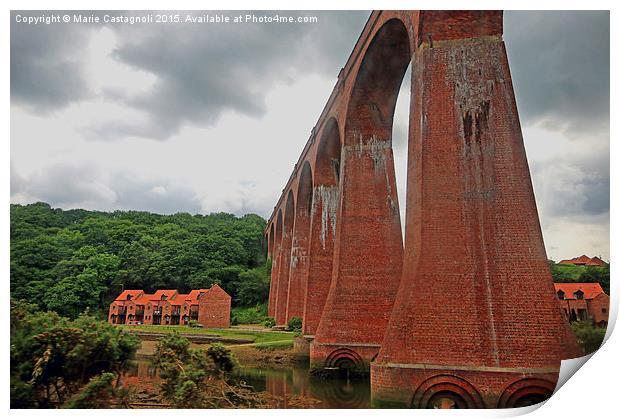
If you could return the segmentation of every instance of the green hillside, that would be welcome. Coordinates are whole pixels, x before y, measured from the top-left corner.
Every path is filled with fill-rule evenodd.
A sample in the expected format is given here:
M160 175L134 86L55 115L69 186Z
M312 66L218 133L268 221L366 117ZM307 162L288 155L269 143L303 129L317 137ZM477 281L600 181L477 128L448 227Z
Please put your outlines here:
M74 318L87 308L99 316L106 314L109 303L124 289L142 289L148 293L158 289L178 289L180 293L218 283L232 296L234 306L252 306L265 302L268 297L270 267L263 251L262 236L266 221L258 215L251 214L240 217L225 213L205 215L192 215L185 213L165 215L134 211L99 212L79 209L71 210L52 209L46 202L27 205L11 205L11 278L10 283L11 297L36 304L41 309L55 311L64 316Z

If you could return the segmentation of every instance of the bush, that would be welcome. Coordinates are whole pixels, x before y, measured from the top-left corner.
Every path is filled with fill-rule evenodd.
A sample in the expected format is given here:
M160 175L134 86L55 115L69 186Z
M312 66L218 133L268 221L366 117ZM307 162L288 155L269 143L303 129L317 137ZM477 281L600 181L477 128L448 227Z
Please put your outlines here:
M202 328L203 326L196 320L190 320L188 323L188 327L193 328Z
M138 338L102 321L87 315L82 315L73 321L50 312L40 312L32 305L11 301L11 355L10 364L12 407L34 407L45 408L61 406L68 401L82 405L92 402L94 393L107 391L107 383L119 376L126 370L140 343ZM89 392L78 395L83 388ZM101 396L100 402L106 404Z
M262 324L266 327L271 328L275 326L276 324L275 319L272 317L267 317L263 322Z
M238 320L236 316L233 316L231 320L231 325L237 325L239 324Z
M302 327L302 319L299 317L292 317L288 322L288 330L296 332L301 331Z
M213 343L207 351L207 355L210 357L219 371L227 372L231 372L237 365L237 361L234 355L230 350L220 343Z
M589 354L599 349L603 342L606 331L606 328L601 328L593 326L591 322L585 321L572 323L571 326L578 340L582 346L585 354Z
M267 317L267 307L265 303L249 307L237 307L233 308L231 312L231 316L235 318L239 324L260 324L264 322Z

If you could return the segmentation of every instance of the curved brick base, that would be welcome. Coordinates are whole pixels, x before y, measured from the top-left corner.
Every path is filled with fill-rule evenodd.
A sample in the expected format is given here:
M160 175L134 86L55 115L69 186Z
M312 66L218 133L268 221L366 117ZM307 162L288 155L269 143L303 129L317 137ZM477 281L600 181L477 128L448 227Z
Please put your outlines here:
M435 368L428 366L378 364L373 363L371 369L371 395L373 407L390 408L513 408L542 402L551 396L557 383L559 369L537 370L481 367L476 370L465 367L447 367Z
M352 343L345 344L333 343L317 343L315 340L310 347L310 369L314 372L344 369L348 369L351 372L359 374L368 374L370 371L370 364L374 359L378 353L380 348L380 344Z

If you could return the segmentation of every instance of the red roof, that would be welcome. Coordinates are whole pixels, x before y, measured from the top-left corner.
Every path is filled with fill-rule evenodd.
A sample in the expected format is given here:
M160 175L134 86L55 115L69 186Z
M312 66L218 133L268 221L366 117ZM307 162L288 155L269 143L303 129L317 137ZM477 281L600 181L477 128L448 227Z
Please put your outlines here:
M175 298L170 299L170 303L174 305L183 305L185 302L187 298L188 294L175 294L177 295L173 297Z
M590 261L585 265L592 266L606 266L606 262L605 262L601 259L597 257L594 257L590 259Z
M153 294L152 294L150 299L151 301L156 300L162 300L162 296L166 296L168 301L169 300L176 298L177 290L158 290Z
M575 298L574 293L581 290L584 294L584 299L591 299L604 292L599 283L554 283L555 288L556 292L563 291L565 295L565 299L570 299Z
M131 299L133 300L140 296L144 294L144 290L124 290L116 299L116 301L127 301L129 296L133 297Z
M166 295L169 302L174 305L182 305L185 303L195 305L199 304L199 297L208 293L212 290L216 291L218 293L226 293L219 285L215 284L209 289L203 289L193 290L188 294L179 294L177 290L158 290L153 294L146 294L141 290L125 290L116 298L115 302L127 301L127 296L132 295L132 302L139 305L144 305L151 301L160 301L162 296Z
M587 265L585 266L606 266L606 262L601 259L597 257L591 258L585 255L578 256L572 259L562 260L557 264Z
M147 303L152 297L152 294L142 294L142 295L134 300L135 304L139 305L143 305Z
M188 296L187 300L191 302L191 304L198 304L199 302L199 298L201 295L210 291L210 289L199 289L197 290L192 290L188 295Z

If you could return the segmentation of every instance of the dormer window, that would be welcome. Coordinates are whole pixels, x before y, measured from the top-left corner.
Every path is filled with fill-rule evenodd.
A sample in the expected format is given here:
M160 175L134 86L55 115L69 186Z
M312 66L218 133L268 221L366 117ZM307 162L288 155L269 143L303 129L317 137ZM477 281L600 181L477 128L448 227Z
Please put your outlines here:
M133 300L131 299L134 297L130 294L128 294L127 297L127 301Z
M565 294L564 291L560 290L557 293L558 298L561 300L562 300L565 298Z
M583 291L579 290L575 292L574 293L574 297L578 300L582 300L584 299L584 295Z
M166 296L168 295L162 294L161 299L162 300L167 300L168 297Z

